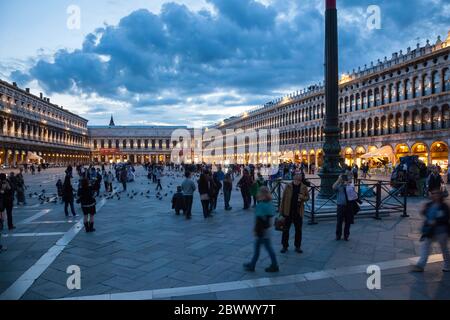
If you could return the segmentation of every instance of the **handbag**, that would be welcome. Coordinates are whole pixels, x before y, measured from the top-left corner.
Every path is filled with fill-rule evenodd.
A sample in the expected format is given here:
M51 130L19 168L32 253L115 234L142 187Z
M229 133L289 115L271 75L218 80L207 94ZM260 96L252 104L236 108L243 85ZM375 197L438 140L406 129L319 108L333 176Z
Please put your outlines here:
M276 217L274 222L275 230L279 231L283 231L284 229L285 221L285 217L281 215L277 216L279 217Z
M349 200L348 198L347 191L347 187L344 187L344 192L347 203L347 204L350 208L353 215L358 215L356 214L360 211L360 207L356 200Z

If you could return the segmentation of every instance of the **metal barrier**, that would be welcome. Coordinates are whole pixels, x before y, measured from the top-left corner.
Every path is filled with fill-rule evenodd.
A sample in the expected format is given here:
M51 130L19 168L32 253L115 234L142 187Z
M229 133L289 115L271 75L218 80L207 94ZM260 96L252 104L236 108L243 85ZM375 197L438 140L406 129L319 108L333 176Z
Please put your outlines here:
M363 203L360 207L361 209L355 217L372 217L379 220L383 216L398 213L403 217L410 217L407 213L407 183L399 183L400 188L392 188L389 181L366 179L358 179L355 187L360 199ZM322 197L320 194L320 185L314 184L315 180L321 180L318 178L308 180L311 184L308 188L310 196L310 200L305 205L305 217L309 217L309 224L317 224L317 220L336 217L337 213L337 208L336 195L329 197ZM270 187L273 197L273 201L279 210L281 201L285 186L293 181L283 180L272 181Z

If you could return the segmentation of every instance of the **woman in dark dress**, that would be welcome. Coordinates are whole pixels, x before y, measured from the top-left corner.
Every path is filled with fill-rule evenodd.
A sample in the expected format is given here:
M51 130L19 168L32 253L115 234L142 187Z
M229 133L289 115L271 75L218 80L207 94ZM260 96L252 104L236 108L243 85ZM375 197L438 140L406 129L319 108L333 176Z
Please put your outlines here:
M82 179L80 183L81 183L81 187L78 191L78 195L79 199L78 200L81 205L82 210L84 215L84 224L86 232L92 232L96 231L94 228L94 216L96 212L96 202L94 197L94 193L93 189L89 185L88 179Z
M209 173L205 172L200 175L198 182L198 188L202 205L204 218L207 218L211 216L210 211L209 205L210 205L211 194L211 190L210 179L208 178L208 174Z
M74 203L73 188L71 184L70 177L69 175L66 175L62 188L62 200L64 203L64 208L66 218L68 215L68 207L70 204L71 211L73 216L75 217L76 215L74 207Z

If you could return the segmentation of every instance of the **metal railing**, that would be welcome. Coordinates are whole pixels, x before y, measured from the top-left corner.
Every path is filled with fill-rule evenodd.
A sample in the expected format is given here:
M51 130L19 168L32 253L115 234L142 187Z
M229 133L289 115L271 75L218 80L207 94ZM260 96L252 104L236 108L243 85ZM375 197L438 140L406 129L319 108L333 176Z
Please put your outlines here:
M361 201L360 210L355 217L372 217L379 220L382 216L386 216L397 213L404 217L410 217L407 213L407 183L398 183L399 188L393 188L389 181L366 179L357 179L355 187ZM337 210L336 193L330 197L324 197L320 194L321 186L314 183L318 178L308 180L310 183L308 190L310 197L309 201L305 205L305 215L309 220L309 224L316 224L317 220L337 217ZM282 199L282 195L287 184L293 181L279 179L272 182L269 186L272 193L274 203L279 210Z

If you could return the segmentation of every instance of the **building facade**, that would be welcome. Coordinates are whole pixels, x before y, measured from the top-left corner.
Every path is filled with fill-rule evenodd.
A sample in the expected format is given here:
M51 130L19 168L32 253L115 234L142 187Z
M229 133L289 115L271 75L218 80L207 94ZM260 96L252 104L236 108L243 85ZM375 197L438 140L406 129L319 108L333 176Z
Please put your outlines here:
M61 107L50 102L49 98L43 97L42 92L39 97L30 93L30 89L21 90L15 83L11 84L0 80L0 165L14 166L31 162L31 158L50 163L87 163L90 159L90 155L87 120Z
M90 147L92 152L92 160L96 163L130 162L135 163L144 163L148 162L155 163L169 163L171 160L171 154L173 147L177 144L172 139L172 133L178 129L187 129L186 127L170 126L116 126L112 118L109 126L89 126Z
M449 157L450 129L450 63L449 59L450 47L450 30L448 36L444 42L439 37L433 45L428 40L425 46L394 53L390 59L381 60L342 76L339 91L339 118L341 133L342 156L347 164L361 163L363 155L381 150L391 150L392 159L379 159L384 157L378 154L378 159L397 163L400 157L407 155L416 155L427 164L438 164L444 168L448 167ZM210 163L267 163L290 157L295 161L321 166L323 159L322 147L324 142L323 127L325 112L325 99L324 86L319 84L268 103L262 107L235 117L225 120L212 128L223 131L241 129L246 130L279 129L279 137L272 137L279 145L279 151L270 153L257 151L236 153L236 145L225 146L219 156L206 156L203 161ZM205 141L206 151L211 141ZM251 150L247 144L246 150Z

